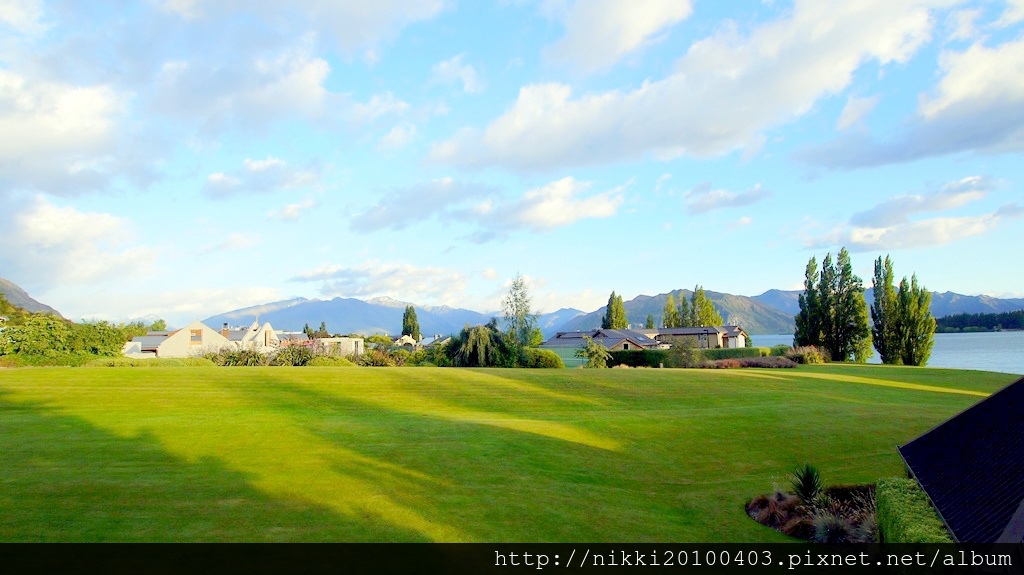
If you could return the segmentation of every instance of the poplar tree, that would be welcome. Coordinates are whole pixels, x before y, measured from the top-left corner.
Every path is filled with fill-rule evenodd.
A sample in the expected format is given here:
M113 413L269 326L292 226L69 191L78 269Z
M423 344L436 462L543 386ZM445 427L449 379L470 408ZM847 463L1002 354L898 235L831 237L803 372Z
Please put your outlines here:
M655 326L655 322L653 314L648 314L648 315L645 322L645 329L653 329L657 326Z
M903 340L902 364L906 365L923 366L927 364L934 341L934 335L936 323L930 312L931 293L918 283L916 273L908 286L905 276L901 282L898 296L900 304L899 316L905 333Z
M691 303L690 307L691 317L690 326L696 327L701 326L718 326L723 324L723 320L711 301L706 295L702 287L698 285L694 289L691 299Z
M813 283L815 260L811 258L805 271L805 290L799 299L800 310L796 317L795 345L811 345L825 347L833 360L865 362L871 353L871 331L868 308L864 298L863 281L853 273L848 251L844 248L839 251L837 262L833 266L831 254L827 254L823 261L817 284Z
M402 322L402 335L410 335L414 340L419 341L421 337L421 334L416 313L413 306L409 305L405 309Z
M874 265L873 288L873 298L874 302L870 309L872 321L872 336L874 347L879 353L882 364L901 364L904 345L900 340L904 332L899 326L900 321L900 304L894 284L894 277L892 263L888 254L883 261L880 255Z
M674 295L670 292L665 303L663 311L663 327L668 328L672 328L681 327L680 318L680 312L676 306L676 301ZM685 297L681 299L685 302Z
M680 292L679 305L677 325L674 327L691 327L695 324L692 323L692 316L689 301L683 292Z
M628 327L628 322L622 298L613 291L610 295L605 316L602 319L602 329L624 329Z

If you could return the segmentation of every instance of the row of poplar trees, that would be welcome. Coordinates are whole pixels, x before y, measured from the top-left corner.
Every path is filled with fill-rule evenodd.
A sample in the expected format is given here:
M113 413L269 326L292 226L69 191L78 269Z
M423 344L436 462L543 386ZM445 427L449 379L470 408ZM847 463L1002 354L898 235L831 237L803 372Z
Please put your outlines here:
M680 327L715 326L722 325L724 321L700 285L694 287L689 303L684 294L680 292L680 304L677 308L675 298L671 291L668 295L663 312L663 327L669 328ZM629 323L622 298L613 291L610 296L602 322L602 329L628 329ZM646 328L654 328L654 320L652 315L648 315Z
M830 253L825 256L820 272L814 257L809 260L805 272L804 291L799 297L799 312L795 317L794 346L816 346L827 351L833 361L865 362L872 352L872 345L879 352L882 363L901 365L925 365L930 355L935 331L935 321L929 310L931 293L919 285L915 274L910 282L904 276L897 289L894 285L893 265L889 256L875 261L873 282L874 302L869 311L862 280L854 274L848 251L842 248L834 264Z

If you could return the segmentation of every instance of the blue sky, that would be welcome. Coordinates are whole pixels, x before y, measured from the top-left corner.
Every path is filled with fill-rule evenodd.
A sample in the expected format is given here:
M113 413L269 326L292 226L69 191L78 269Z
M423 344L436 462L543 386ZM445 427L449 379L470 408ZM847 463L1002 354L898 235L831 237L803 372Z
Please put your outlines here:
M389 297L424 304L494 310L517 272L528 277L536 309L599 308L613 289L627 299L701 284L710 290L746 295L800 287L807 259L848 247L857 272L869 287L874 258L890 254L898 277L915 273L931 290L1022 297L1024 289L1019 253L1024 237L1024 2L885 1L825 2L658 0L351 1L169 0L106 2L0 0L0 273L71 318L123 319L155 314L178 324L239 307L294 297Z

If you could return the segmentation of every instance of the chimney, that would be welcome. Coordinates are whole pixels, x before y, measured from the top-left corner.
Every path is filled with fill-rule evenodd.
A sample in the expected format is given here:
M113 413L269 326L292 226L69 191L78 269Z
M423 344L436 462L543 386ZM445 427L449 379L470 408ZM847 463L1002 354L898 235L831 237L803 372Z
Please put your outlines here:
M228 323L224 322L222 327L221 334L224 338L229 338L229 330Z

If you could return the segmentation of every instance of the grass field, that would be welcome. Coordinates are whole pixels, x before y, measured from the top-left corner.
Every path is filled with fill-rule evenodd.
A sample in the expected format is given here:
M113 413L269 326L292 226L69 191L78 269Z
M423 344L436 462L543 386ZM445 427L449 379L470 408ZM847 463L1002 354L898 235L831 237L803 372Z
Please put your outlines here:
M752 496L787 484L787 474L798 462L814 463L828 484L866 482L903 473L896 448L1016 378L1005 374L913 368L830 365L774 370L471 370L416 368L33 368L0 370L0 541L748 541L783 541L785 537L746 518L742 505Z

